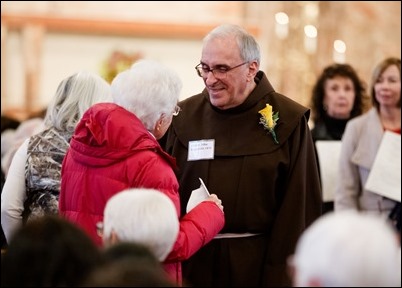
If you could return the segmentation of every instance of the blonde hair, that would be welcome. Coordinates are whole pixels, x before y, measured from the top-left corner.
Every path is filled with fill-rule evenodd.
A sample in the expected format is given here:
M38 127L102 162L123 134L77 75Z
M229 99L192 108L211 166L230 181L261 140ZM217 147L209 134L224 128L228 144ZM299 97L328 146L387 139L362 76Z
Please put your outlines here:
M75 128L85 111L94 104L101 102L112 102L110 86L105 80L98 75L93 73L83 71L75 74L61 81L53 98L48 106L46 115L44 121L46 127L50 127L52 126L59 130L64 131L74 132Z

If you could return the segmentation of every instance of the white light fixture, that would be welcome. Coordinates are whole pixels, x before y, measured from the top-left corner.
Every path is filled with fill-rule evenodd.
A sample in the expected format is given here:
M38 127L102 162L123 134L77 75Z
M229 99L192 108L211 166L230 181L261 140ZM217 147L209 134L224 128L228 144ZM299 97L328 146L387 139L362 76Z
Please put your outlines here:
M304 40L304 47L307 53L312 54L316 52L317 46L317 33L318 35L317 28L313 25L308 25L304 26L304 31L305 35Z
M344 41L340 40L335 40L333 46L334 50L333 51L333 58L334 62L339 63L345 63L345 59L346 45Z
M279 39L283 39L287 38L288 34L288 30L289 18L287 14L283 12L279 12L275 14L275 22L276 20L275 28L275 32L277 36Z

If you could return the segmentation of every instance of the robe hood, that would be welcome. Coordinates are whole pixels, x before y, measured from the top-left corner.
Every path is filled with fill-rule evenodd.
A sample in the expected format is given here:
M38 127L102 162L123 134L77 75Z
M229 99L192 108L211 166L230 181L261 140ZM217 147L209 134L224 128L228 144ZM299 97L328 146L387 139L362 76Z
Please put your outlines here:
M215 107L210 103L208 92L206 89L200 94L191 97L182 101L179 106L187 113L181 113L173 119L172 128L180 141L184 146L188 148L188 142L196 140L206 139L206 134L210 140L212 136L215 141L215 156L226 156L255 155L272 152L279 148L288 138L299 123L300 117L304 114L307 119L309 118L310 110L282 94L276 93L263 72L259 71L256 76L255 80L257 86L245 101L239 106L225 110L221 110ZM259 123L261 116L258 112L265 107L265 104L270 104L273 108L273 112L279 112L279 118L275 130L279 144L275 144L272 135ZM206 123L209 119L218 124L213 126ZM198 117L200 121L194 121L194 117ZM249 141L253 139L259 139L259 141ZM247 133L247 138L241 136ZM265 137L260 136L265 133Z

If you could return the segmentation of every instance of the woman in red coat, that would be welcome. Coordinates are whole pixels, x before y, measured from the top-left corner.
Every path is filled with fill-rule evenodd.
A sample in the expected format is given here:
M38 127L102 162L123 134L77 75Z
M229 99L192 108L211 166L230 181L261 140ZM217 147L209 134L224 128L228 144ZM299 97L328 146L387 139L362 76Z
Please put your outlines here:
M177 105L182 84L176 73L156 62L148 60L137 61L130 69L119 73L111 84L114 103L101 104L92 106L84 115L76 129L63 163L59 207L61 215L76 223L86 231L98 245L102 245L102 238L96 234L96 224L103 220L103 213L107 200L115 194L128 188L152 188L162 191L174 202L180 222L180 232L172 250L164 262L164 267L180 286L182 282L181 261L187 259L212 239L224 227L224 216L221 201L213 194L186 214L180 215L179 185L174 172L176 168L174 159L164 152L157 141L163 136L170 125L173 117L181 110Z

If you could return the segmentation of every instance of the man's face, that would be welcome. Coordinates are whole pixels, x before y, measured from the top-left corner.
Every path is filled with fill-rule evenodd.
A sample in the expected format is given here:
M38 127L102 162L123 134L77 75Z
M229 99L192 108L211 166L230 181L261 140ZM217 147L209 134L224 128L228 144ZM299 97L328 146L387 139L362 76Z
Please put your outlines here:
M240 51L233 37L226 38L212 39L205 43L202 53L201 63L205 71L213 69L215 73L211 72L206 72L203 78L204 82L209 93L211 104L223 110L237 106L244 102L248 95L247 89L250 79L250 64L246 63L243 65L239 65L245 62L240 56ZM226 71L226 73L219 73L219 71ZM236 66L239 66L233 69L229 69Z

